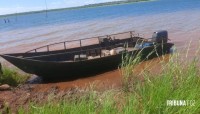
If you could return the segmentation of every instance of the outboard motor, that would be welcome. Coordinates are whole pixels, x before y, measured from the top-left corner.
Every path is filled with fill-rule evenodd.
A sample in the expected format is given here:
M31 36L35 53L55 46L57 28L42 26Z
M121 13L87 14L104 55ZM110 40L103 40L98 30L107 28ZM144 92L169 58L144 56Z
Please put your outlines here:
M157 31L153 33L152 38L152 42L159 43L167 43L168 39L168 32L165 30L159 30L161 31Z

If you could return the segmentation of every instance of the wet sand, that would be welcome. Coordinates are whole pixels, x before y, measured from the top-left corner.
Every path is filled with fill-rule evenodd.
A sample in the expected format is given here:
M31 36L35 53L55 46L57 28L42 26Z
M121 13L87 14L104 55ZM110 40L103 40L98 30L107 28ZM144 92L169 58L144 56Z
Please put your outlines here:
M200 15L199 11L192 11L182 11L170 13L151 15L123 17L113 19L105 20L99 20L85 21L77 23L59 25L55 25L25 29L2 32L0 35L0 53L9 53L24 52L44 45L68 40L75 39L85 38L122 32L135 30L137 32L143 37L150 38L153 32L157 30L168 30L170 42L174 43L178 51L181 52L182 56L185 56L187 52L188 46L190 43L190 47L188 53L188 59L194 57L196 51L199 47L200 35ZM99 89L106 89L109 87L120 87L122 83L121 82L121 76L119 70L115 70L95 76L87 78L64 82L59 82L44 84L36 84L35 91L45 91L55 86L61 89L61 90L68 89L75 87L80 87L84 88L93 83L97 83ZM154 65L154 68L149 72L158 72L159 67L158 63L160 59L156 58L155 59L141 63L137 66L138 72L144 70L144 66L150 63ZM8 65L10 64L1 59L3 63ZM165 57L168 58L168 55Z

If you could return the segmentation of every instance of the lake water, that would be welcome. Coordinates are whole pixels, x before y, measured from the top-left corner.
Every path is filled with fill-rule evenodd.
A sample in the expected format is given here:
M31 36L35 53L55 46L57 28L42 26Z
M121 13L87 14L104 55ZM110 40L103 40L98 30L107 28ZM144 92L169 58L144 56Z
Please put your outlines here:
M52 43L57 42L74 39L84 38L121 32L134 30L140 34L145 37L151 37L152 33L157 30L164 29L169 30L169 36L172 42L176 44L178 48L184 48L189 41L194 41L190 44L194 44L191 50L195 50L198 46L198 42L200 39L200 0L155 0L157 1L135 3L119 5L98 7L94 8L90 8L67 10L48 11L46 17L46 12L23 14L25 15L16 15L4 17L0 17L0 54L5 53L22 52L27 51L33 48Z

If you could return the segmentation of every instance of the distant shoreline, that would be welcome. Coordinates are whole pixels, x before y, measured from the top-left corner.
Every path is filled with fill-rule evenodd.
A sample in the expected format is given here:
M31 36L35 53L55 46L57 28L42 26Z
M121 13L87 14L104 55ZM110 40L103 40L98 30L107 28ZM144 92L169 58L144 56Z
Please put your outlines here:
M65 8L53 9L43 10L35 11L25 12L10 14L0 15L0 17L4 17L18 15L31 14L36 13L40 13L44 12L42 13L54 11L65 10L74 10L79 9L90 8L101 7L108 6L119 5L133 3L140 2L144 2L151 1L153 0L127 0L125 1L117 1L102 3L92 4L81 6L73 7Z
M131 3L140 2L151 1L149 0L128 0L124 1L116 1L103 3L93 4L86 5L77 7L71 7L74 8L86 8L97 7L110 6L124 4Z

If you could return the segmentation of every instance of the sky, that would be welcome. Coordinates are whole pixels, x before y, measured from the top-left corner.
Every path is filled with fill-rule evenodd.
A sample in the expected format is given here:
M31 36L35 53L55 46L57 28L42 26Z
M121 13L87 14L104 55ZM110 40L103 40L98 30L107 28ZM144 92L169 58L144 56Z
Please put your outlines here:
M46 7L45 0L0 0L0 15L10 14L15 13L23 12L34 11L42 10L46 9ZM79 6L91 4L107 2L116 1L120 1L118 0L46 0L47 5L47 9L53 9L63 8Z

